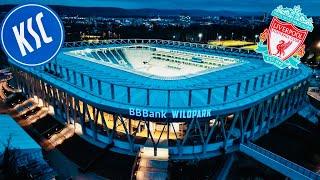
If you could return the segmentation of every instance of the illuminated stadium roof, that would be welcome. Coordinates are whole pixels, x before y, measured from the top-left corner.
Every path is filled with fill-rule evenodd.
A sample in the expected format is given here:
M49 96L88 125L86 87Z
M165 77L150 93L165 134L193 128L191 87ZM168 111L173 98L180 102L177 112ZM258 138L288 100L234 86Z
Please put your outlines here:
M292 86L303 80L311 74L310 70L301 64L299 69L285 69L281 70L263 61L261 55L244 50L218 47L203 44L187 43L173 41L153 40L112 40L95 43L81 42L67 43L64 49L51 64L35 68L19 67L30 71L51 84L89 101L93 104L109 110L126 113L129 108L147 108L154 111L191 108L196 109L210 108L218 112L225 113L234 108L244 107L262 100L274 94L287 87Z
M59 53L56 63L60 64L64 67L81 71L85 74L111 83L120 84L133 87L145 87L163 89L183 89L192 87L195 88L207 87L218 86L234 83L242 79L249 79L258 75L262 75L273 70L277 70L271 65L266 64L262 61L259 61L256 57L252 58L248 57L244 58L240 57L233 58L234 61L238 61L243 63L235 63L232 65L212 69L211 73L200 73L193 76L185 76L185 78L157 78L154 75L145 73L139 73L128 68L121 68L121 66L115 65L110 63L106 63L102 61L98 61L94 58L86 58L86 56L72 56L75 51L69 51L65 49L66 53ZM202 54L214 55L214 54L189 50L184 50L187 52ZM140 56L143 55L138 53L141 50L138 50L136 54ZM100 49L90 49L90 51L95 51ZM220 55L221 58L229 58L226 56L224 57ZM83 51L89 51L86 47ZM188 71L184 74L188 75ZM167 77L171 77L168 73ZM174 49L171 47L167 49ZM248 63L252 61L255 63ZM120 49L121 45L118 46Z
M243 62L235 58L226 57L199 53L194 53L186 51L181 51L141 45L134 45L120 48L105 48L91 49L77 50L66 52L66 54L102 64L116 68L127 70L133 73L150 77L151 78L157 78L162 79L175 78L179 79L202 74L233 66L238 65Z

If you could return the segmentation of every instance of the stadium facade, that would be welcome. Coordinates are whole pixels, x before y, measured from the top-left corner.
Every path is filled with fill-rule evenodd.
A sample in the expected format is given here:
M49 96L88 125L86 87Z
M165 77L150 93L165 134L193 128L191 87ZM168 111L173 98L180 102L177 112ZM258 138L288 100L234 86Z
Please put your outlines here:
M254 52L235 48L226 48L202 44L152 39L145 40L139 39L119 39L102 41L66 43L56 59L47 64L37 67L28 67L19 65L10 60L13 70L16 86L29 97L33 97L49 108L56 118L69 124L74 124L76 128L80 129L82 134L97 142L105 144L112 144L112 150L134 156L141 147L148 146L154 147L155 153L159 146L169 148L170 159L182 159L207 158L235 151L239 148L239 143L257 139L268 132L272 128L277 126L299 110L304 104L311 70L300 63L299 69L279 69L263 61L261 55Z

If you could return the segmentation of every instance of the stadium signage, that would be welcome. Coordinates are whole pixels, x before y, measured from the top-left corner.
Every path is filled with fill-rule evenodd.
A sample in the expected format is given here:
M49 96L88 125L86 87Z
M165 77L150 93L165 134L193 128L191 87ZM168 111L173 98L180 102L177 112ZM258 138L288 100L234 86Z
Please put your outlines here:
M256 50L258 53L262 53L264 61L268 63L272 64L282 69L287 67L290 68L294 68L298 69L298 65L300 62L300 58L304 55L305 51L305 47L304 42L307 36L308 32L312 32L313 28L313 22L312 18L307 18L301 11L300 6L294 6L294 8L284 8L283 6L279 6L274 10L273 10L271 15L274 16L270 24L269 28L264 30L264 31L260 36L260 41ZM267 39L267 45L264 45L264 43Z
M198 118L202 118L211 117L211 111L210 109L194 110L171 110L169 114L166 110L156 111L151 111L147 109L131 108L129 108L129 115L132 116L148 118L159 118L164 119L168 117L170 118L177 119L185 119Z

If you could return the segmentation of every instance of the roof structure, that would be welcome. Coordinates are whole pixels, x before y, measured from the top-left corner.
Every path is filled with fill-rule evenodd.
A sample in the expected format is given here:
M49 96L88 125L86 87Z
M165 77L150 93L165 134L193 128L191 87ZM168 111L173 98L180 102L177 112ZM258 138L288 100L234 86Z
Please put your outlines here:
M114 40L100 43L76 43L66 44L64 49L51 64L35 68L19 67L26 71L30 71L33 74L55 86L62 89L71 94L78 96L80 100L84 100L93 105L115 112L128 113L128 108L146 108L152 111L159 111L163 110L169 112L173 109L204 109L209 108L218 113L227 113L228 108L232 112L236 108L243 108L263 100L278 93L283 89L293 86L304 80L311 75L310 69L303 65L299 65L300 69L285 69L281 70L263 61L261 55L254 52L233 48L212 47L209 45L160 40ZM156 48L167 49L171 51L183 51L198 54L231 58L236 59L239 63L207 70L196 75L173 78L161 78L150 75L138 73L126 68L88 58L71 55L70 52L80 50L96 50L100 48L122 48L136 46L138 45Z
M5 149L8 144L8 139L10 148L14 149L25 150L37 149L41 149L41 148L17 123L11 116L7 115L0 115L0 153L3 153Z

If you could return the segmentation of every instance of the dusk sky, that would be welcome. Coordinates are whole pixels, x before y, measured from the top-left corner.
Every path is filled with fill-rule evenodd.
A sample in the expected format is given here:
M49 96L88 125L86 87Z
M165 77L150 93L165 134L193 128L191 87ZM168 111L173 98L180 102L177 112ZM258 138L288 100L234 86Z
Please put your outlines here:
M244 11L253 12L269 12L273 9L279 5L283 5L288 7L292 7L295 5L301 5L303 12L307 15L320 15L320 0L0 0L0 5L5 4L18 4L31 2L35 2L40 4L53 5L81 6L102 7L117 7L131 9L144 8L167 9L192 9L211 10L215 11L216 10Z

